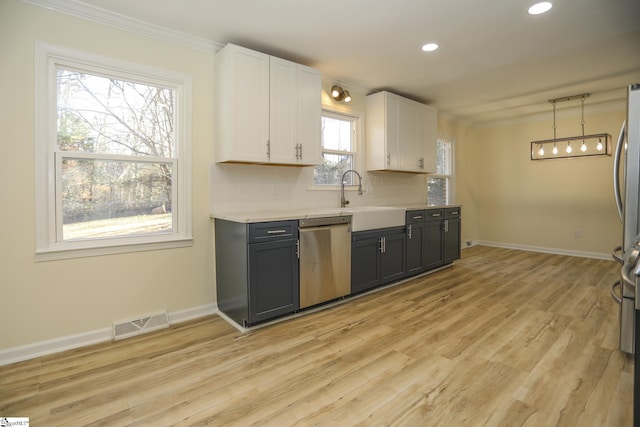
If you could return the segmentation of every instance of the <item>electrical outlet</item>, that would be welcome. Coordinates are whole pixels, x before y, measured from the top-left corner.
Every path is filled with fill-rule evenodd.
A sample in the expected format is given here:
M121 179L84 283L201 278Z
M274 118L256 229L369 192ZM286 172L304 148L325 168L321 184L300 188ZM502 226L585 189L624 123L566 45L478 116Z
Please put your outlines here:
M278 183L272 183L272 195L274 195L274 196L279 194L279 187Z
M582 231L580 229L576 229L574 233L574 238L577 239L581 239L582 237Z

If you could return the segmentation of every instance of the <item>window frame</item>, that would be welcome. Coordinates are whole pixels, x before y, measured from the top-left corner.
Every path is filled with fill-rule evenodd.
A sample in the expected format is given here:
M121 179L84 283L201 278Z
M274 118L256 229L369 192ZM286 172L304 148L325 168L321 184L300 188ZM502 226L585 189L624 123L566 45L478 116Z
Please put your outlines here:
M348 119L352 124L352 151L344 151L325 149L321 141L321 157L324 158L324 154L343 155L349 155L353 156L353 168L360 171L362 161L360 153L362 154L360 136L362 133L362 114L323 107L321 111L321 117L329 117L347 121ZM313 189L322 190L341 190L341 184L318 184L313 177ZM356 187L356 184L345 184L346 191L351 187Z
M191 92L191 78L187 75L154 67L145 66L111 58L38 42L35 47L35 113L36 243L35 260L41 261L189 246L192 246L191 153ZM175 91L176 122L175 127L176 148L174 157L161 158L142 156L135 162L173 162L174 166L172 177L173 183L172 221L173 231L165 233L71 240L61 240L61 186L62 178L56 179L63 158L114 159L117 155L86 154L79 152L60 153L57 146L57 71L58 67L145 84L170 88ZM130 161L130 156L124 156L121 160Z
M445 205L451 204L455 197L455 143L453 139L439 137L436 142L441 142L449 144L450 151L449 162L449 174L441 174L435 173L427 175L427 179L431 178L444 179L446 187L446 196ZM431 204L428 192L427 193L427 203Z

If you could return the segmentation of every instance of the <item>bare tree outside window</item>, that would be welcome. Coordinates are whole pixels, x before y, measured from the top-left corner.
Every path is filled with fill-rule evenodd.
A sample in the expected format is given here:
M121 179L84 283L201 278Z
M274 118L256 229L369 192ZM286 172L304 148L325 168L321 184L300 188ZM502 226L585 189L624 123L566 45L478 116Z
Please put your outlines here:
M175 126L175 89L161 87L97 75L65 68L57 68L57 128L56 173L61 183L60 206L58 210L62 223L62 240L95 238L172 232L174 226L172 212L174 193L172 184L176 157Z
M453 175L452 158L452 145L451 141L443 140L437 140L436 161L437 172L427 178L427 200L430 205L444 205L449 203L451 198L450 181Z
M314 172L314 181L316 185L340 185L340 180L344 172L355 167L355 161L354 118L340 115L336 113L323 112L321 130L322 153L323 159L322 165L316 166ZM352 176L350 173L345 179L345 185L352 185Z

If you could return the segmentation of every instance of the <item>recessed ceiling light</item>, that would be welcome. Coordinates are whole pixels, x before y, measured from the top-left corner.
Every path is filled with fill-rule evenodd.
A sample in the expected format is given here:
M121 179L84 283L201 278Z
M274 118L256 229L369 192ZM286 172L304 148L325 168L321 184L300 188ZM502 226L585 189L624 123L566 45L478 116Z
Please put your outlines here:
M548 11L552 8L552 3L550 2L541 2L533 5L528 9L528 13L534 15L536 15L544 13Z
M429 52L437 50L439 46L435 43L428 43L422 46L422 51Z

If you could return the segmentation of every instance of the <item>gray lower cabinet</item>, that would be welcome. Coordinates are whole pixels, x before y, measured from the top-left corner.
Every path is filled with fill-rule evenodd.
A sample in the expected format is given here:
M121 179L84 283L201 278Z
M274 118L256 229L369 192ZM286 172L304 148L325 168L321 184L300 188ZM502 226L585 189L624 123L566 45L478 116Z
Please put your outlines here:
M403 227L392 228L352 233L352 258L351 281L351 293L359 293L404 278L406 274L406 234Z
M406 255L407 259L407 275L411 276L425 271L427 263L426 239L427 237L425 223L425 214L424 210L406 211L407 245Z
M243 327L297 311L299 307L299 267L297 253L298 231L298 221L284 221L246 224L216 219L215 224L216 258L216 279L217 301L219 310Z
M415 210L407 211L406 217L407 231L407 276L415 275L450 263L460 258L460 248L461 208L454 208Z
M444 264L447 264L461 258L461 208L447 208L445 211L445 215L443 231L443 250Z
M426 262L425 266L427 271L428 270L444 265L444 249L443 242L444 234L443 209L427 209L425 212L425 242Z

